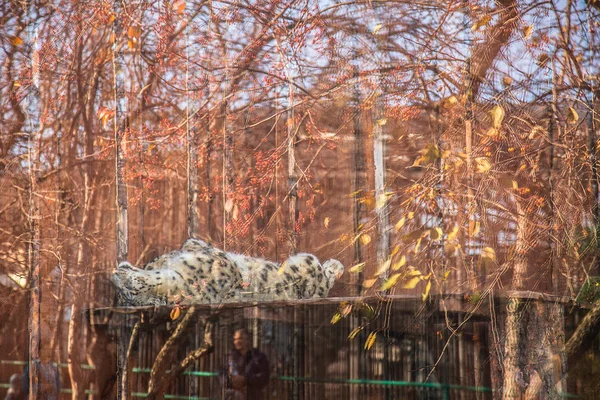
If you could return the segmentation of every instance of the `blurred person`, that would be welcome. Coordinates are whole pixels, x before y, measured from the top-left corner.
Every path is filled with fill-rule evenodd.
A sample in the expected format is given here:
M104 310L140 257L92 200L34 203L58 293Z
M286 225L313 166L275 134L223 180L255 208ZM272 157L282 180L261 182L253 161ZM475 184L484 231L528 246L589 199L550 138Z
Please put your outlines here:
M269 382L270 375L269 363L265 354L261 352L256 348L252 348L249 332L245 329L239 329L234 332L233 339L234 348L228 356L226 369L223 373L224 397L225 400L263 400L263 390Z
M4 399L5 400L16 400L25 399L24 395L21 391L21 375L17 374L13 374L10 378L9 383L10 386Z

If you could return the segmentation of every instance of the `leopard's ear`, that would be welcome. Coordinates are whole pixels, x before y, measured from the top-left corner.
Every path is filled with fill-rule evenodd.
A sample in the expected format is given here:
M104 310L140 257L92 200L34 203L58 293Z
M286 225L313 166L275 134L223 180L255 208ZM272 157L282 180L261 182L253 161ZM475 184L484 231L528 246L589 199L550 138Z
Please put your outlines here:
M343 264L339 261L334 259L329 259L331 260L328 260L323 263L323 267L326 274L330 277L335 277L335 279L339 279L343 274L344 272L344 268Z
M119 263L117 269L131 269L136 268L133 265L126 261L122 261L124 262Z

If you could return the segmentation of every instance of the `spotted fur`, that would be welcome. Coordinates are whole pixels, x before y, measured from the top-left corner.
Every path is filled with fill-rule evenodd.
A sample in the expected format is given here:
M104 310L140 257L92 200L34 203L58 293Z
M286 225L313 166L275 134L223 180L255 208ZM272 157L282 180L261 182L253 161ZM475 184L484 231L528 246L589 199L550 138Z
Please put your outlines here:
M146 264L143 269L137 268L128 263L122 263L110 278L117 288L124 305L168 305L180 303L214 303L233 300L244 301L289 300L319 297L326 297L334 283L344 271L343 265L337 260L329 260L322 264L313 254L303 253L292 256L280 264L259 258L232 253L226 253L200 240L190 239L179 249L165 254Z
M181 249L167 253L146 264L145 269L138 268L126 262L120 264L111 277L111 281L116 287L122 305L131 306L188 304L203 303L218 303L233 300L236 294L240 292L242 279L238 269L234 262L223 252L200 241L196 241L192 239L185 242Z

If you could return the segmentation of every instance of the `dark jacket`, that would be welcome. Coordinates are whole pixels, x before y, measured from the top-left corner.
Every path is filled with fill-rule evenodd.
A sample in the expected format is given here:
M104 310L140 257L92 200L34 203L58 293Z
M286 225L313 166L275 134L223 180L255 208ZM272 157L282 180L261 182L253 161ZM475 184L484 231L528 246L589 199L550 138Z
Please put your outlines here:
M235 373L242 375L246 378L246 383L245 400L261 400L263 396L262 390L266 387L269 382L270 374L269 362L265 354L254 348L249 351L244 355L234 349L230 354L228 358L228 369L227 374L229 378L230 374ZM231 389L231 384L230 380L226 378L226 387Z

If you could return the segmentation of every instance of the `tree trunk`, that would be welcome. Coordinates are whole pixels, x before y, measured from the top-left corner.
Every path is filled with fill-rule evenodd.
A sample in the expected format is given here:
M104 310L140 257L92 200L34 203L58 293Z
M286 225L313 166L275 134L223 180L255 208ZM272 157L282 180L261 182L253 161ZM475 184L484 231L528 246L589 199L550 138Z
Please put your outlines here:
M41 241L40 212L39 200L37 192L38 178L40 127L40 102L38 44L37 38L38 32L37 22L38 16L36 7L32 4L26 4L26 23L29 58L31 62L31 85L26 97L25 118L24 130L28 133L28 156L27 160L29 170L28 226L29 233L28 256L30 298L30 311L28 323L29 337L29 399L35 399L42 398L39 367L41 360L41 316L42 284L40 258Z
M113 26L114 39L113 48L113 64L115 111L114 115L115 157L116 201L116 210L117 214L116 225L116 247L117 263L125 261L128 255L128 199L125 178L125 154L126 144L124 140L126 125L126 100L124 86L126 67L123 54L123 25L122 20L124 13L123 0L113 0L113 7L114 17ZM126 378L127 361L126 357L129 340L129 331L125 323L118 331L117 376L118 387L117 396L119 400L129 398L128 385Z
M296 131L294 109L294 90L291 82L288 86L288 104L289 110L286 124L287 130L288 173L288 212L289 234L289 254L295 254L297 247L297 234L298 230L297 223L297 195L298 177L296 173L296 162L295 145ZM291 79L288 72L288 80Z

